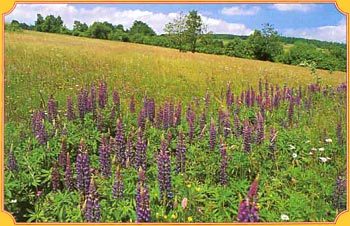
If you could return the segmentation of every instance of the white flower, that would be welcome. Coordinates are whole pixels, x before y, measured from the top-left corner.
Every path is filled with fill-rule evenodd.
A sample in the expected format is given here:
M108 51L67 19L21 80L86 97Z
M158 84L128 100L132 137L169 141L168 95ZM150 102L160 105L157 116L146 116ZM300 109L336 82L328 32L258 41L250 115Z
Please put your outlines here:
M297 148L296 147L292 145L289 145L289 150L293 150Z
M317 151L317 149L313 147L312 149L311 147L311 151Z
M309 152L309 155L313 155L313 152Z
M308 140L304 142L307 144L310 143L310 140Z
M324 142L328 143L332 143L332 139L329 138L324 140L326 141Z
M289 221L289 216L285 214L281 214L281 220L284 221Z
M295 153L293 153L292 156L294 159L297 158L297 154Z
M324 151L326 149L322 147L322 148L317 149L320 151Z
M14 200L10 200L10 203L17 203L17 200L15 198Z
M332 158L326 157L319 157L320 161L324 163L331 159Z

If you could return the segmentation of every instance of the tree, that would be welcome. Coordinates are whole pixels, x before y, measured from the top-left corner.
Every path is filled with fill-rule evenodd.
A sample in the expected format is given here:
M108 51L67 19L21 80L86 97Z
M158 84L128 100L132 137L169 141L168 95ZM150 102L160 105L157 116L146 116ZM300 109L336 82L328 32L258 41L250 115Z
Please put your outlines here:
M73 28L73 32L71 33L75 36L86 36L84 35L88 29L88 25L86 23L82 23L79 21L74 21Z
M245 40L240 39L242 38L235 37L226 45L225 50L225 55L237 57L244 58L249 58L250 56L250 54L248 46Z
M181 52L185 50L184 47L186 43L186 37L185 33L186 29L186 17L182 12L178 15L179 16L172 21L174 22L168 22L170 23L166 24L164 30L165 32L173 43L174 46Z
M253 57L256 59L268 61L273 61L276 56L280 55L283 51L283 47L279 39L279 36L277 32L273 27L272 25L268 24L264 24L264 26L262 30L255 30L254 33L249 36L248 41L249 46L253 54Z
M37 20L35 22L35 30L38 31L42 31L42 26L44 22L44 19L41 14L37 14Z
M186 38L188 41L190 45L190 49L192 53L194 53L196 49L197 42L200 36L204 33L205 27L203 23L200 15L194 10L193 10L189 12L189 13L186 17L186 28L185 32Z
M104 23L100 22L95 22L89 27L87 32L89 36L93 38L104 39L108 39L109 35L112 31L112 30L109 26Z
M132 26L129 31L130 35L135 35L137 34L147 36L155 36L156 34L152 28L150 27L145 23L141 21L134 21L133 25Z

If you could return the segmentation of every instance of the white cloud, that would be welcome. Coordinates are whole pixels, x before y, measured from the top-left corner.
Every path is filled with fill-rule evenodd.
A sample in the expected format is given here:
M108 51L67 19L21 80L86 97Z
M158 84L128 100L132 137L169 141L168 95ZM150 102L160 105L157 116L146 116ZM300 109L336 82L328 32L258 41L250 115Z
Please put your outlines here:
M314 9L316 5L314 4L274 4L270 7L279 11L293 11L308 12Z
M283 32L283 35L288 36L305 38L310 39L314 39L326 41L341 42L345 43L346 41L346 24L345 19L343 19L336 25L322 26L313 28L293 29L287 29Z
M260 7L256 6L251 7L241 6L235 6L231 7L224 7L221 11L222 14L227 15L253 15L257 14L260 10Z
M44 17L51 14L56 16L60 15L66 26L69 28L73 27L74 19L91 25L95 21L101 21L99 22L107 21L113 24L122 24L124 27L129 28L135 20L140 20L146 23L159 34L163 32L164 25L171 21L179 15L179 12L164 13L144 10L139 9L135 10L123 10L116 7L110 7L96 6L92 8L77 7L76 5L72 4L17 4L16 8L10 14L5 17L6 21L10 21L14 19L30 24L33 24L36 19L36 14L40 13ZM202 15L203 20L208 26L208 30L217 33L225 33L241 35L251 34L252 30L248 28L243 24L235 23L230 23L220 19L213 18L208 15L206 16Z

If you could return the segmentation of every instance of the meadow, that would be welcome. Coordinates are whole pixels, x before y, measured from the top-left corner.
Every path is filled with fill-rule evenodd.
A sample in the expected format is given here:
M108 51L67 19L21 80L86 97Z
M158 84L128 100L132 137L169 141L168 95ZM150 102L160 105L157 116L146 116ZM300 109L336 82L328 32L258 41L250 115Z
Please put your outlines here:
M268 62L197 53L181 53L175 50L151 46L27 31L5 33L5 158L7 163L5 171L5 208L19 221L52 222L216 222L332 221L345 207L346 134L346 73L325 71Z

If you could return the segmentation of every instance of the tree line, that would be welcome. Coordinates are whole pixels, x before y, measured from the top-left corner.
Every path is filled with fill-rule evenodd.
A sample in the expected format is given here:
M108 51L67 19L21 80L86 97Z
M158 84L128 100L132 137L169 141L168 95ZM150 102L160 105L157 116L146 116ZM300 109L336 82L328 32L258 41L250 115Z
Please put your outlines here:
M193 10L186 14L181 13L172 21L165 25L164 30L164 34L159 35L147 24L141 21L136 20L129 29L125 29L122 24L114 25L106 21L104 22L94 22L90 25L79 21L74 21L73 28L68 30L60 16L49 15L44 18L41 14L37 14L37 18L33 26L14 20L10 23L5 24L6 31L32 30L42 32L56 33L84 37L136 43L159 46L177 49L182 52L187 51L230 56L244 58L276 62L294 65L306 65L313 64L316 68L334 71L346 71L346 47L344 44L298 38L282 37L271 24L264 24L262 30L255 30L250 36L241 36L214 34L210 32L197 11Z

